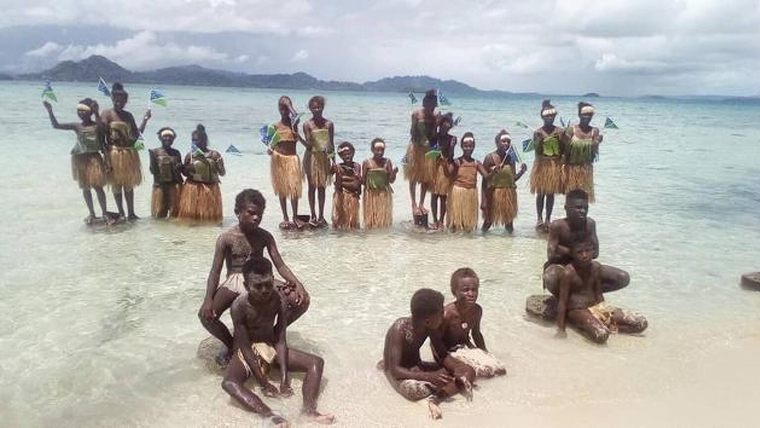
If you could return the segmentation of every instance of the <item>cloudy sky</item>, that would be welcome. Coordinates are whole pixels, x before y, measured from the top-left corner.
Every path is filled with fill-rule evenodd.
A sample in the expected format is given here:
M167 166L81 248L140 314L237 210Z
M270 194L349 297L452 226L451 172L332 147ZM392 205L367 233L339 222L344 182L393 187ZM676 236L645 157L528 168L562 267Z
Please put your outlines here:
M22 0L0 0L0 70L8 72L39 71L66 59L78 60L99 53L134 71L188 63L250 73L294 72L303 71L325 80L367 81L395 75L426 75L459 80L484 89L570 94L594 91L610 95L691 94L760 95L760 0L533 0L389 0L373 2L361 0Z

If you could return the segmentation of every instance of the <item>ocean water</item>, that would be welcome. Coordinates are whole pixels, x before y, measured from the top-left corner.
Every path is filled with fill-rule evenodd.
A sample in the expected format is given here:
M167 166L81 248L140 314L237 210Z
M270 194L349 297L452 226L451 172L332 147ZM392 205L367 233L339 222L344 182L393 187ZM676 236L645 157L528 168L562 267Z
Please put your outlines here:
M289 329L289 345L323 355L327 365L319 409L335 413L340 426L456 426L721 426L728 422L749 426L760 391L752 358L740 351L746 347L760 349L760 293L740 288L739 275L760 268L760 131L758 106L682 101L597 98L597 127L611 115L621 129L606 131L595 173L597 198L589 213L598 223L602 262L629 270L631 286L606 297L611 303L643 312L651 326L641 337L614 335L606 346L594 346L573 331L564 341L554 338L555 327L528 319L523 308L528 295L542 293L540 274L546 251L546 239L534 232L535 210L527 175L518 183L519 215L514 236L498 231L468 235L411 233L402 223L412 217L406 181L395 183L393 231L368 233L286 233L276 230L281 216L269 182L269 159L258 139L258 127L277 120L276 99L286 92L303 111L311 92L299 91L177 87L163 87L171 106L156 107L145 134L150 148L159 145L154 133L165 124L179 131L175 147L186 153L192 128L203 122L216 150L235 144L244 154L225 157L228 174L223 178L224 226L189 226L149 218L150 188L146 152L142 154L146 182L136 190L137 223L110 228L85 228L86 208L70 172L69 153L75 134L52 129L40 101L39 83L0 83L3 166L0 170L2 209L0 256L0 412L3 426L194 426L262 426L261 421L234 404L220 388L221 379L196 358L198 343L208 335L196 319L217 235L236 221L232 211L235 193L248 186L262 190L269 203L262 226L273 232L285 261L312 293L312 309ZM430 422L423 407L396 396L374 364L381 358L384 334L394 319L408 314L409 298L418 287L437 288L451 300L448 283L451 272L461 266L472 266L480 276L484 334L488 348L508 365L508 377L481 382L472 404L460 398L443 404L444 421ZM388 141L387 155L398 165L408 139L410 105L405 94L367 94L328 92L325 115L336 123L336 139L354 142L359 161L369 156L369 140L379 135ZM479 159L493 148L493 135L506 126L518 143L532 132L512 126L518 120L537 127L540 98L486 99L452 97L452 110L463 119L453 133L475 132ZM60 122L74 121L76 100L89 95L108 107L93 84L56 84L60 103L53 105ZM265 401L299 425L300 394L290 399ZM147 106L148 87L131 85L129 109L138 119ZM574 118L576 98L558 97L553 100L564 119ZM562 216L563 198L558 196L554 216ZM736 352L747 357L716 364ZM722 375L737 382L727 386L717 381ZM304 197L300 212L309 211Z

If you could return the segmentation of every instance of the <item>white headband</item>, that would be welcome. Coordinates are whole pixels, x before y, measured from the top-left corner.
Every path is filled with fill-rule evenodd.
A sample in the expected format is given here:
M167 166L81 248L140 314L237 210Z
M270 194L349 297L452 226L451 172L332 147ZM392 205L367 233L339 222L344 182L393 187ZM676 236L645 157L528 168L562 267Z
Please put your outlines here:
M586 114L590 114L593 115L595 111L594 107L589 105L582 107L580 113L582 115Z
M462 138L462 143L468 142L472 142L474 143L475 141L473 137L467 137L463 139Z
M553 108L548 108L544 110L542 110L541 114L542 118L544 116L554 116L557 114L557 110L556 109L552 107Z
M77 110L80 111L80 110L83 111L91 112L91 108L88 105L80 103L78 104L77 105Z
M168 129L164 130L160 133L161 138L168 135L172 135L170 136L174 137L176 136L174 132L172 130Z
M511 135L507 133L504 133L499 136L499 141L500 141L506 137L510 142L512 140Z
M345 146L338 149L338 153L341 153L352 150L351 149L351 147L349 146Z
M387 147L383 141L375 141L377 142L373 143L372 148L374 148L378 146L381 146L383 148Z

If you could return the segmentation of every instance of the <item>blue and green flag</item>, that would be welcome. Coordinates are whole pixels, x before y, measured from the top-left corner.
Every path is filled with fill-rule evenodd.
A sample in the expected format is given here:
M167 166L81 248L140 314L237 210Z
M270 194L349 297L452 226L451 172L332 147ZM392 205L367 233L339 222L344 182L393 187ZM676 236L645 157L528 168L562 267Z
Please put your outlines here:
M261 141L265 145L270 148L274 148L279 141L281 137L277 132L275 125L264 125L260 130Z
M160 105L164 107L168 107L168 100L163 94L158 91L154 89L150 89L150 101L151 103Z
M619 129L618 127L610 117L607 117L604 126L604 128L611 129Z
M135 150L140 151L145 149L145 140L142 134L139 134L133 146Z
M533 139L529 138L530 139L523 140L522 143L522 150L523 152L527 152L534 151L535 149L535 143Z
M45 84L44 88L42 92L42 98L45 99L49 99L55 102L58 102L57 97L53 89L50 81L46 81Z
M98 88L97 86L98 91L105 95L105 96L110 98L111 97L111 93L108 85L102 77L100 77L99 79Z
M411 104L416 104L418 100L412 92L409 92L408 96L411 102Z
M438 105L441 106L450 106L451 104L451 102L442 94L440 90L438 90L437 93L438 101Z

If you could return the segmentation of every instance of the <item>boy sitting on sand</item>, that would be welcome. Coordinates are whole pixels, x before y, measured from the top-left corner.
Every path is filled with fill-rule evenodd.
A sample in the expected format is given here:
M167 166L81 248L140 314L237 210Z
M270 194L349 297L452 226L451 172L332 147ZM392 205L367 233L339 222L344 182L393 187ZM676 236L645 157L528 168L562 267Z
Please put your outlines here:
M573 244L570 251L571 263L566 266L564 274L561 278L558 309L558 318L559 336L565 337L566 320L580 329L589 339L601 344L606 342L610 333L615 333L619 331L627 333L639 333L644 331L648 325L645 318L636 314L608 305L604 300L602 292L602 268L601 264L593 260L594 244L586 239Z
M260 414L278 427L287 427L289 423L281 416L277 415L250 390L244 386L244 382L252 376L261 384L265 396L274 397L279 395L288 396L294 394L290 385L290 370L306 373L303 384L303 412L311 421L324 424L334 423L334 415L317 413L316 405L324 364L323 358L288 347L286 342L287 304L275 289L271 263L265 258L257 257L247 260L242 268L246 293L239 296L232 305L231 312L235 332L234 339L236 354L231 360L222 385L223 389L248 410ZM279 390L266 377L269 365L274 363L280 367L281 379Z
M482 307L476 303L479 291L479 279L476 273L470 268L459 268L452 274L450 282L451 291L457 300L445 306L442 327L443 341L451 356L473 368L478 377L490 377L506 374L506 369L502 363L487 351L483 336L480 330L480 324L483 312Z
M265 247L278 272L287 282L276 281L276 289L289 305L288 324L293 322L307 311L310 301L309 294L282 259L273 236L260 225L267 202L261 193L253 189L245 189L236 196L235 213L238 218L238 225L224 232L217 240L212 266L208 276L206 294L198 315L203 326L214 336L226 345L228 352L217 359L220 364L225 366L230 357L233 345L233 338L228 329L219 319L239 295L244 293L242 266L249 257L262 257ZM227 273L225 281L220 284L221 267L226 264Z
M450 357L441 339L440 328L443 318L443 294L433 290L424 288L415 292L411 301L411 317L398 318L386 333L383 360L380 365L384 370L387 378L396 391L406 398L413 401L428 399L428 409L432 418L437 419L442 417L442 411L438 405L442 400L454 395L461 390L471 400L472 386L475 376L474 370L461 362ZM425 362L421 360L419 349L429 336L435 350L436 362Z

